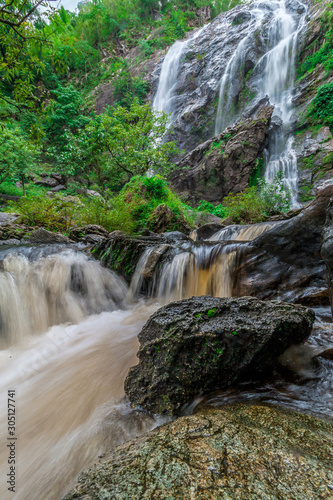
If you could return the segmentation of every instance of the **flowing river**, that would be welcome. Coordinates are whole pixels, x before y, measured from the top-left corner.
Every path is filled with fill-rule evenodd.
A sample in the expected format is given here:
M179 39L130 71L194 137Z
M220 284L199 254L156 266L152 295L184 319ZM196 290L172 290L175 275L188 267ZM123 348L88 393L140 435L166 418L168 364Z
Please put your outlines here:
M195 294L209 293L219 296L230 296L234 260L237 253L237 245L242 245L242 235L249 238L270 228L261 226L252 229L235 227L232 234L233 251L225 252L218 241L228 236L216 233L215 241L205 242L198 246L197 256L182 250L164 269L157 284L155 298L136 298L136 289L146 259L141 259L129 290L123 280L78 250L53 246L34 248L25 247L11 248L2 247L0 254L1 401L0 432L2 442L0 482L1 498L29 500L42 499L59 500L71 487L80 471L116 446L145 432L164 422L163 418L150 416L143 411L132 409L124 397L123 384L129 368L137 362L136 353L138 346L137 335L148 317L162 305L172 300ZM293 348L285 354L282 363L298 373L292 376L276 375L266 382L253 380L242 386L205 396L205 402L214 406L232 401L247 400L267 401L309 412L333 419L333 371L331 361L321 360L316 368L311 361L314 354L332 346L331 329L326 309L317 310L317 320L313 335L306 346ZM17 452L18 461L15 494L7 490L8 450L4 445L7 441L7 390L15 391ZM199 394L197 402L203 399Z

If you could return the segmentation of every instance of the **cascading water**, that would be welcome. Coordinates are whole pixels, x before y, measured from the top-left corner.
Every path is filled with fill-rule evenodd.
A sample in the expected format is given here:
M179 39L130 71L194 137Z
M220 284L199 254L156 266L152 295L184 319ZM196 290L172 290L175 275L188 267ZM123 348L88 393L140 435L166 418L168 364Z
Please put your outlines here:
M15 496L7 490L8 456L6 447L2 447L0 463L0 484L1 498L23 500L59 500L72 486L79 472L118 445L159 425L164 420L154 418L139 410L132 410L124 397L124 381L130 367L137 363L138 333L145 322L160 306L170 301L194 295L209 294L222 297L232 295L239 250L248 242L223 240L197 243L177 241L171 247L175 253L174 258L166 262L156 280L156 299L136 301L142 276L147 274L154 249L147 250L138 264L129 292L123 280L80 252L66 251L49 255L26 248L1 252L4 257L0 274L0 309L1 313L0 334L3 341L0 357L1 383L0 435L3 443L7 441L7 389L16 389L17 410L18 462L17 491ZM322 369L323 379L311 378L308 384L290 384L279 380L263 387L258 383L233 392L227 391L220 402L244 399L269 401L333 417L333 373L323 362ZM330 345L330 329L322 322L308 349L321 350ZM238 238L242 233L249 239L263 232L263 224L238 230Z
M245 58L244 46L249 45L251 39L259 36L266 51L253 68L251 78L255 79L254 95L258 98L268 97L270 102L274 107L274 116L280 120L280 125L271 136L266 158L267 162L265 177L268 182L272 181L278 172L282 171L286 187L290 189L292 197L292 206L297 207L298 174L296 153L293 149L292 122L293 107L292 103L298 38L306 24L307 7L302 1L297 2L302 14L295 16L295 12L288 11L286 0L277 0L268 2L252 2L250 11L251 21L248 25L248 33L239 43L227 66L221 81L219 100L215 129L216 134L221 132L236 119L244 110L237 108L237 93L234 88L239 91L239 85L244 70ZM267 24L267 11L271 11L271 17L267 26L262 26L262 19ZM264 36L259 35L260 31L264 31Z
M188 42L176 41L169 50L166 55L162 65L161 73L157 92L153 102L153 106L156 111L168 113L173 113L174 109L173 102L175 98L175 88L176 88L179 75L179 64L184 51ZM172 114L169 124L169 126L171 125L172 119Z
M186 54L187 49L191 46L200 35L204 27L197 31L185 41L176 41L169 49L163 61L156 94L153 103L153 107L156 111L163 112L171 115L167 127L169 128L173 123L173 118L176 102L179 97L177 94L177 86L181 77L180 74L180 69L182 61Z

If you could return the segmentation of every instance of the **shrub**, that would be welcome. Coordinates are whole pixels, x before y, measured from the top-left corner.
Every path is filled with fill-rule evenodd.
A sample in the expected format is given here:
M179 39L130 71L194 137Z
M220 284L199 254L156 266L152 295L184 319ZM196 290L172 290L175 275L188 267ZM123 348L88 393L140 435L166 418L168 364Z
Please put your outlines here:
M264 210L266 215L272 215L288 211L291 206L291 202L292 194L290 189L285 186L283 176L283 172L279 171L275 176L272 182L269 183L263 179L259 180L260 193L260 197L264 204Z
M228 214L234 224L243 224L258 223L263 221L267 218L264 214L265 210L265 204L261 197L259 196L257 187L253 186L246 189L242 192L235 195L230 195L224 198L224 204L228 210Z
M201 200L197 208L197 211L207 212L211 214L221 218L225 218L228 214L227 210L224 206L220 204L216 206L215 206L211 203Z
M313 105L309 113L311 116L317 120L328 124L332 131L333 129L333 83L329 83L321 86L318 90L317 94L313 102Z

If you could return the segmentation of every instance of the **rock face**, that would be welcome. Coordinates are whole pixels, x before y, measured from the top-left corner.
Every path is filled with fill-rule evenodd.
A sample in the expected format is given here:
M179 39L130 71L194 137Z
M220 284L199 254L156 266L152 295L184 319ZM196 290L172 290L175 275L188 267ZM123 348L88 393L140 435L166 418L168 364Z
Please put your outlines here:
M326 222L324 230L323 239L323 245L321 250L321 254L327 266L328 276L328 282L329 288L330 300L332 311L332 319L333 317L333 197L332 197L327 211L327 215Z
M264 302L249 297L224 299L208 297L195 297L190 299L169 304L152 315L139 334L140 348L138 352L139 364L131 368L125 382L125 390L131 402L155 413L174 415L179 414L182 406L192 401L198 394L229 386L246 375L272 366L280 355L291 345L305 341L310 334L314 318L314 312L301 306L295 306L278 301Z
M26 226L22 224L17 224L12 222L8 222L6 221L0 224L0 240L3 241L13 239L20 240L29 232L33 230L33 228Z
M296 302L312 306L329 304L327 285L326 269L325 264L320 255L322 243L322 234L325 223L327 208L333 193L333 183L328 183L318 190L317 197L297 216L278 225L243 247L243 251L239 255L238 267L235 272L235 286L232 294L239 296L250 295L262 299L280 298L284 300Z
M72 229L69 234L70 238L75 241L81 241L89 243L98 243L109 237L110 233L106 229L99 225L90 224L82 227Z
M133 276L138 263L146 250L156 248L155 257L158 256L149 266L149 272L146 276L142 284L142 290L147 293L149 284L146 278L152 276L153 271L158 263L160 258L166 252L167 248L171 248L175 241L166 237L155 235L151 236L133 237L119 231L110 234L110 238L101 242L92 251L93 256L98 259L107 267L123 277L129 283ZM164 251L161 253L157 250L163 245Z
M105 462L98 464L82 474L74 490L66 496L63 500L107 498L129 500L140 498L147 500L187 499L206 500L262 500L275 499L310 500L331 498L333 483L332 463L333 457L333 424L316 418L271 406L254 406L238 405L211 410L203 410L192 416L180 418L153 431L147 436L128 443L114 451Z
M60 233L53 233L44 229L45 228L39 228L31 233L26 239L27 243L40 244L71 243L70 239Z
M251 175L255 170L258 164L258 160L261 156L267 144L268 133L270 121L274 109L265 98L254 115L254 119L248 119L227 129L222 133L207 141L199 146L180 161L177 171L171 177L172 187L188 200L195 203L203 199L212 202L220 202L230 193L237 193L248 187Z

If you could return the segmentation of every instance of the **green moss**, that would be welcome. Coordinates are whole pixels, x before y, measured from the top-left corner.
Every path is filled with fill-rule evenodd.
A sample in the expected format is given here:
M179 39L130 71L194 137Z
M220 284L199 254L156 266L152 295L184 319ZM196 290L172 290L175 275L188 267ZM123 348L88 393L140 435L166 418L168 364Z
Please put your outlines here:
M217 308L212 308L214 309L209 309L211 310L207 311L207 315L209 318L214 317L217 313L218 309L217 311Z

